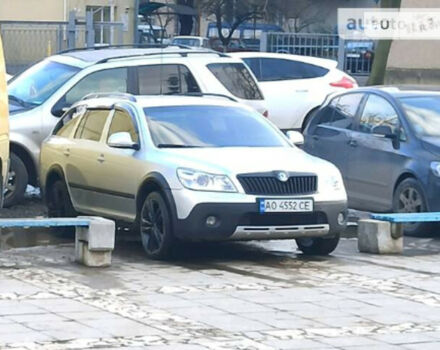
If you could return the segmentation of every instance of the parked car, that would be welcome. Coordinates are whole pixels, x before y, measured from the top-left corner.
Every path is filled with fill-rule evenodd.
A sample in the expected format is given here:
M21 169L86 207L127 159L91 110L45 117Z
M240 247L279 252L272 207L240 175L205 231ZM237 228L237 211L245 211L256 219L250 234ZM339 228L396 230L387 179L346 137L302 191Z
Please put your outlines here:
M343 175L348 194L349 206L355 209L377 212L411 212L440 211L440 200L438 195L440 186L440 92L404 91L398 89L364 88L330 97L312 119L305 133L305 150L313 155L329 160L337 166ZM429 230L431 225L415 224L405 226L405 232L412 234Z
M296 147L272 124L251 108L225 99L215 98L174 96L117 98L109 97L82 100L68 111L42 146L41 159L41 184L51 216L71 216L78 212L102 216L133 223L139 228L146 253L153 258L165 258L175 238L195 241L215 240L296 239L300 249L306 254L328 254L335 249L346 221L346 195L341 176L336 167L327 162L308 155ZM297 133L290 138L302 141L302 135Z
M294 129L303 130L312 115L324 101L326 96L333 92L357 87L356 80L337 68L337 61L311 57L272 53L242 52L230 54L231 56L241 58L253 72L266 99L268 106L270 120L281 129L286 130Z
M15 78L9 85L11 133L11 149L12 153L10 185L13 189L6 194L6 205L12 205L20 201L23 196L27 184L38 185L38 162L41 142L47 137L65 110L86 95L93 92L126 92L144 95L216 93L224 94L253 107L262 114L267 110L261 93L253 75L238 58L233 58L208 50L183 49L171 46L166 48L132 49L120 48L73 51L50 57L33 66Z
M369 73L371 70L372 64L374 57L374 41L347 41L345 45L346 51L345 70L351 72L352 74L359 73Z
M175 36L172 40L171 44L174 45L183 45L191 47L199 48L203 47L204 48L209 48L209 40L206 38L198 36Z
M2 40L0 35L0 208L2 207L3 203L6 186L8 177L9 159L9 134L8 101L7 93L6 74L6 67L3 52Z

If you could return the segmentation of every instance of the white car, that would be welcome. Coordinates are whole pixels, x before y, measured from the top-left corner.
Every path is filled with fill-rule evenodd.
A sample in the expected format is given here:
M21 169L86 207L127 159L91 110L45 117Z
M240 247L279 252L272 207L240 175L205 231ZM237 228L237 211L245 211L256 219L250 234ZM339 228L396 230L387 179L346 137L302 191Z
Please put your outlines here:
M172 40L171 44L174 45L183 45L191 47L200 48L209 48L209 41L207 38L198 36L175 36Z
M310 117L324 101L327 95L336 91L357 87L356 81L347 74L336 68L337 62L333 60L304 56L274 53L244 52L230 53L231 56L241 58L253 72L257 79L268 105L269 119L281 129L290 130L290 129L303 130Z
M6 81L8 81L14 76L11 75L6 73Z
M211 50L173 47L173 46L162 48L119 48L75 50L49 57L31 67L13 79L8 86L10 115L11 173L5 198L5 206L10 206L19 202L23 197L27 184L38 186L38 162L41 142L47 137L67 108L88 94L103 92L125 92L142 95L179 94L194 94L207 93L228 95L230 98L251 106L263 114L268 110L255 78L251 72L242 61Z
M337 247L340 232L345 229L347 213L347 197L340 171L331 163L309 155L293 145L293 138L302 139L302 134L290 131L291 141L275 126L251 108L224 98L175 96L143 97L106 95L84 99L71 108L56 126L52 134L43 144L41 154L41 185L51 216L71 216L77 212L108 217L134 224L139 230L146 253L152 258L166 258L171 246L181 240L199 241L296 239L299 248L306 254L329 254Z

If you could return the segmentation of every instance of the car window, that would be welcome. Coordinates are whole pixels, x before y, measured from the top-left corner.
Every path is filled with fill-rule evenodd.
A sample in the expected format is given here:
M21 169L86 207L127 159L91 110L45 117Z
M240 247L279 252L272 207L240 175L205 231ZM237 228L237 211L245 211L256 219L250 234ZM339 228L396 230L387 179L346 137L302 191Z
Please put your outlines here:
M215 63L213 64L208 64L207 67L229 92L236 97L249 100L262 100L263 98L255 80L243 63Z
M139 94L144 95L174 94L189 93L195 93L200 92L200 90L195 79L187 67L183 65L166 64L164 65L151 65L138 67Z
M321 77L327 74L329 70L325 68L315 65L297 61L284 59L272 58L260 58L259 65L260 74L259 79L261 81L278 81L282 80L307 79Z
M389 125L394 133L398 130L400 123L396 111L393 107L388 101L381 97L373 94L369 95L361 116L359 126L359 131L366 133L373 133L373 129L378 126L385 125Z
M334 98L327 106L320 110L320 111L316 117L312 122L318 125L322 125L346 129L350 129L353 127L356 114L358 108L364 94L356 93L351 93ZM315 124L310 124L312 126Z
M259 81L261 81L261 62L260 58L243 58L243 60L248 66Z
M81 139L93 141L99 141L105 125L106 120L109 114L109 110L88 110L84 117L81 120L74 137L77 139Z
M8 86L8 91L9 95L15 96L18 100L30 105L41 105L71 78L80 71L80 68L74 67L49 60L45 60L33 66L16 77Z
M82 116L86 110L84 106L79 106L74 108L73 108L64 115L62 119L58 122L53 131L53 135L56 135L62 137L69 137L76 124L78 117Z
M153 141L157 147L284 147L289 146L285 138L257 112L240 107L228 107L204 105L149 107L144 109L150 131ZM243 137L243 130L253 137Z
M138 133L131 117L126 111L116 110L112 119L111 125L110 126L107 140L112 135L119 132L126 132L130 133L131 138L134 143L139 143L139 138Z
M114 69L108 69L92 73L85 77L72 88L65 96L65 104L69 106L81 99L88 94L93 93L116 92L127 92L128 68L116 68Z

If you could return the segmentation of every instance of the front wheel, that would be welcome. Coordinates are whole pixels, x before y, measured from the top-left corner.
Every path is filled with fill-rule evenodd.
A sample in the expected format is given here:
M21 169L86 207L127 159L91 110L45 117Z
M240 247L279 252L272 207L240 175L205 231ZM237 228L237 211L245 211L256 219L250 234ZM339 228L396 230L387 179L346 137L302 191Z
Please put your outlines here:
M8 179L4 191L4 207L10 207L19 203L23 200L27 185L29 176L25 165L21 159L14 153L10 153L10 166L8 175Z
M298 247L304 254L309 255L328 255L333 252L336 248L339 242L340 237L339 234L332 238L312 238L308 237L300 238L296 239L296 244L297 242Z
M396 188L393 198L393 211L397 213L415 213L427 211L427 207L425 197L424 197L422 188L417 179L409 178L402 181ZM429 223L410 223L404 225L404 234L409 235L417 235L429 233L433 230L433 224Z
M168 206L163 197L159 192L151 192L146 198L143 204L140 215L139 220L141 238L144 249L149 258L161 260L166 259L170 256L171 248L173 241L173 236L171 219L171 215Z

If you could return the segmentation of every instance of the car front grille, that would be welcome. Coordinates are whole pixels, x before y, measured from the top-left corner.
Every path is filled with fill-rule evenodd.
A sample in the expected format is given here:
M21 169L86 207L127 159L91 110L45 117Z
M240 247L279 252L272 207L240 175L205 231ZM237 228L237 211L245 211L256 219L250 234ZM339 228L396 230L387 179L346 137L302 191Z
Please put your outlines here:
M303 195L315 193L317 190L317 175L290 175L287 181L283 182L278 179L275 174L261 175L251 175L238 175L237 177L246 194L259 195Z

